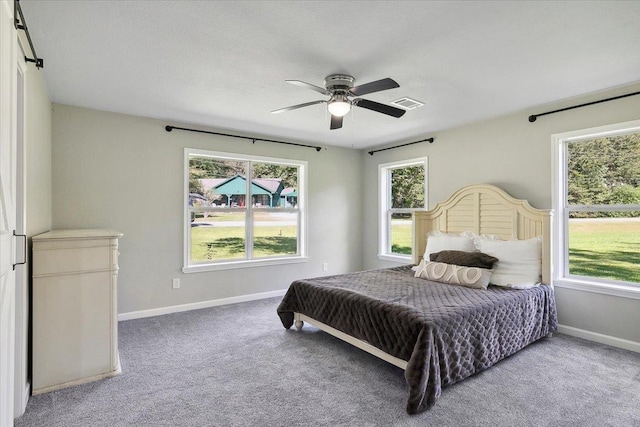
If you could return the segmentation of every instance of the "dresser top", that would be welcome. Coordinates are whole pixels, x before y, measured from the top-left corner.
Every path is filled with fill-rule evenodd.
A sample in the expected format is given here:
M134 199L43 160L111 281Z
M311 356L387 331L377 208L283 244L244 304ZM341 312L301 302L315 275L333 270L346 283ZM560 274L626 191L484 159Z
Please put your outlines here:
M33 240L49 240L82 239L109 238L120 238L124 233L110 229L70 229L66 230L52 230L32 237Z

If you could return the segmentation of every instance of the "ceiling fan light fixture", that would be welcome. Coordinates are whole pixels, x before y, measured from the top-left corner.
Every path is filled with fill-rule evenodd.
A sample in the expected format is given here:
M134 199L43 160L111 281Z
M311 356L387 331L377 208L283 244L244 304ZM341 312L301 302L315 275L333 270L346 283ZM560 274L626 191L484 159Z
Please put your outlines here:
M327 110L331 116L329 129L333 130L342 128L344 116L348 114L353 106L398 118L404 115L407 111L406 107L400 108L361 98L359 96L400 87L398 83L390 78L385 78L360 85L354 86L355 78L349 75L339 74L331 74L325 78L324 88L298 80L285 80L289 83L307 88L328 96L329 100L319 100L291 106L272 111L274 114L297 109L321 103L327 103Z
M328 103L328 108L327 106L329 112L332 116L341 117L345 116L351 109L351 104L347 97L343 95L334 95Z

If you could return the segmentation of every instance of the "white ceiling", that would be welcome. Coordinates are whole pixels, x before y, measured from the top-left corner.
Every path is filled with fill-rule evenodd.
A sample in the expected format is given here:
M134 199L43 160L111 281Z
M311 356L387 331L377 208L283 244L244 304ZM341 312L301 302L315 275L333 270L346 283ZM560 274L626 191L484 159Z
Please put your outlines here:
M44 58L44 74L52 102L207 126L239 134L358 148L425 138L437 131L555 101L640 80L640 1L567 2L407 1L51 1L20 0L38 56ZM397 119L358 107L345 117L343 129L329 131L329 119L324 103L275 115L269 111L291 105L327 98L317 92L285 83L286 79L301 80L321 87L327 74L346 73L356 77L356 85L387 77L395 79L401 87L363 96L383 104L407 96L426 104Z

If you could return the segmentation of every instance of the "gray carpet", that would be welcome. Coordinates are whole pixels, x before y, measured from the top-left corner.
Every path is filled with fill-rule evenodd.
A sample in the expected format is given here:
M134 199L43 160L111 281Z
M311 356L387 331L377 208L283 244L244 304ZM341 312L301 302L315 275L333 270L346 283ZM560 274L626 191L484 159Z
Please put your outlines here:
M280 298L275 298L130 321L120 322L120 354L123 373L117 377L32 397L25 413L14 425L21 426L337 426L640 426L640 354L622 350L558 334L549 339L543 339L486 371L445 389L440 399L430 411L413 417L405 414L407 391L403 371L307 325L301 333L284 330L275 311Z

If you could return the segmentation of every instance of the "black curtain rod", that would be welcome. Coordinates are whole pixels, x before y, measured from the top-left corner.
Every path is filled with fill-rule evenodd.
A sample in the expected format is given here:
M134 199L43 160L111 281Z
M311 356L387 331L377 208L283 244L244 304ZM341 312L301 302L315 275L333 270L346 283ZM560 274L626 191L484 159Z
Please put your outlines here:
M14 0L14 25L17 30L24 30L32 53L34 57L33 59L25 56L25 61L34 63L37 68L40 69L44 67L42 58L38 58L29 32L27 26L21 7L18 0Z
M270 142L274 143L290 145L303 147L315 149L317 152L321 151L322 147L303 144L290 142L280 141L261 138L241 136L216 132L202 130L189 128L185 128L167 125L165 129L168 133L175 129L180 130L201 133L217 135L238 138L243 139L250 140L254 143L257 141Z
M406 146L415 144L423 142L427 142L431 143L435 142L433 137L430 138L424 139L422 140L394 146L381 149L369 151L368 153L369 155L373 155L374 153L388 150Z
M636 92L600 100L582 104L570 107L559 109L543 113L529 116L527 120L532 123L536 121L538 117L546 115L565 111L577 108L588 106L600 103L606 102L623 98L640 94L640 91Z

